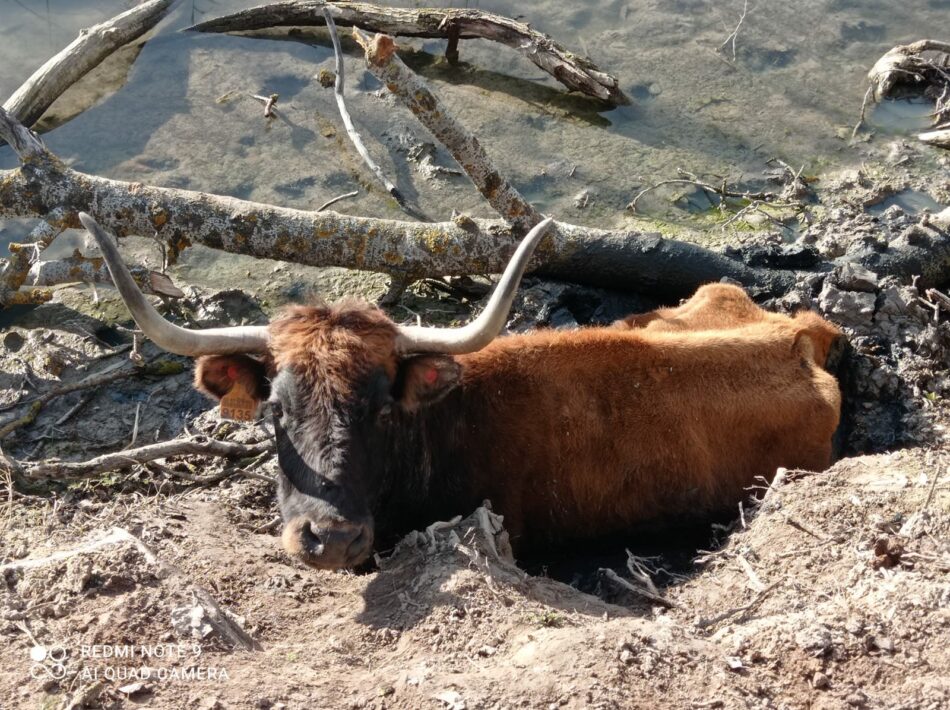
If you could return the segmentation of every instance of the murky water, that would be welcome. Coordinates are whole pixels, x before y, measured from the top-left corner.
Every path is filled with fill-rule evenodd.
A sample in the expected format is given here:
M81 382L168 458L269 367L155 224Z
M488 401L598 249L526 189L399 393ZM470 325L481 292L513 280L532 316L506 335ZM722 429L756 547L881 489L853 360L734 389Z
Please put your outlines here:
M524 18L572 50L587 54L603 69L617 75L634 105L605 112L583 97L567 96L560 85L512 50L482 41L461 43L462 67L451 67L440 60L442 41L401 41L419 51L406 60L424 76L456 115L480 138L499 165L541 210L578 223L612 227L634 219L622 209L640 186L674 175L676 168L739 179L759 177L773 156L815 174L867 160L881 141L851 145L848 138L859 113L868 68L891 46L932 35L935 27L945 26L950 0L752 0L733 49L716 52L738 21L744 0L593 0L570 2L467 2L465 4ZM334 210L402 219L402 212L369 177L342 130L333 95L313 78L323 68L332 68L332 50L322 29L293 41L178 32L191 23L258 3L233 0L195 0L181 2L142 50L126 49L67 93L48 113L46 124L77 114L44 136L48 146L78 169L115 178L201 190L301 208L314 208L335 195L359 188L361 196L338 203ZM421 178L406 148L431 140L411 115L380 91L351 44L347 49L347 103L374 156L430 217L444 220L454 209L489 216L489 209L464 177ZM0 0L0 96L6 97L45 60L70 42L80 28L114 15L132 3L112 0ZM219 287L244 277L247 261L195 249L184 257L185 274ZM267 121L251 94L279 93L283 120ZM353 286L339 271L306 271L319 287L335 291ZM872 114L870 122L886 134L908 118L889 106ZM30 221L0 221L0 243L23 238ZM0 169L16 164L8 148L0 148ZM576 207L574 197L588 189L587 206ZM913 121L926 109L910 105ZM450 166L451 159L439 152L437 162Z

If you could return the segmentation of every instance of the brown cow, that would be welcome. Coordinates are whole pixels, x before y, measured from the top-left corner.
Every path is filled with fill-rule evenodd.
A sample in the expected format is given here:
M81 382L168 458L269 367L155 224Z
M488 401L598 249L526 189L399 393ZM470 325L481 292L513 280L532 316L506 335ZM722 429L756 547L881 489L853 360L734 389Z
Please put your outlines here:
M628 531L642 522L675 521L733 507L756 477L771 477L779 466L819 470L828 466L841 403L837 382L821 367L836 328L808 312L792 318L760 311L739 288L707 285L685 304L621 326L530 333L496 338L529 255L550 221L538 225L519 247L484 313L465 329L447 330L398 326L374 305L350 300L331 306L293 306L267 327L186 331L163 320L138 291L111 242L85 214L80 217L97 239L118 287L140 327L162 347L185 354L201 354L196 373L197 386L219 398L237 383L272 406L281 472L278 495L285 524L283 539L286 549L314 567L335 568L361 563L371 553L374 537L390 536L468 511L487 497L504 517L517 553L553 543Z

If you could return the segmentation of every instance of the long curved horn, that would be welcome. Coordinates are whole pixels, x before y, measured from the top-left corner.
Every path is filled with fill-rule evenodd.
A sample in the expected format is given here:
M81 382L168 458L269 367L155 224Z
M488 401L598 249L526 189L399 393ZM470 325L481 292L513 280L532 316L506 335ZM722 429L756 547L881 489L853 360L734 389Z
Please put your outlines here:
M536 247L552 222L553 218L546 218L535 226L521 242L510 261L485 309L474 321L460 328L441 328L410 326L400 326L396 347L400 352L422 352L460 354L478 351L488 345L503 328L523 273Z
M80 211L78 216L82 224L97 242L116 287L135 321L144 334L164 350L177 354L191 356L245 353L261 353L267 350L269 337L266 326L242 326L194 331L177 326L164 319L147 300L139 289L112 240L90 215Z

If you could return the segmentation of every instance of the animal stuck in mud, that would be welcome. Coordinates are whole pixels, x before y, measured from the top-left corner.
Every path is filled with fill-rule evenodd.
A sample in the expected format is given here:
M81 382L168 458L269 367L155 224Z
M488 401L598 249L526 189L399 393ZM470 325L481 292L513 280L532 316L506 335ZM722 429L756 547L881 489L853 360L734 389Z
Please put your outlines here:
M89 215L81 214L82 222L98 242L121 295L144 333L167 351L198 357L196 387L220 400L236 387L254 403L271 403L280 471L278 494L284 525L284 549L315 568L333 569L359 565L372 554L373 543L473 508L487 498L503 516L516 552L629 531L642 524L679 522L734 507L758 477L769 480L779 466L820 471L829 465L842 402L836 379L823 368L839 330L816 314L806 311L791 317L762 311L740 288L725 284L705 285L683 305L633 317L609 326L567 331L542 330L498 338L527 262L551 222L547 219L532 229L516 251L487 307L475 321L459 330L397 325L376 306L350 299L331 306L294 306L269 325L190 331L171 324L153 309L137 287L112 242Z

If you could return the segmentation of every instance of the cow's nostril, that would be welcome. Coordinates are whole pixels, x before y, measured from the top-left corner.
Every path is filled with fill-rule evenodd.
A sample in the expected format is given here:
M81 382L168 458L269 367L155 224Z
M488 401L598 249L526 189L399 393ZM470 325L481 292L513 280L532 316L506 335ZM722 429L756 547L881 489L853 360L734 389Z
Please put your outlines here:
M325 536L325 532L319 527L317 523L312 521L307 525L303 526L301 530L302 541L304 549L313 555L319 555L323 554L325 548L324 544Z
M338 520L326 521L317 521L303 516L290 520L285 527L283 535L284 546L287 551L311 566L324 569L338 569L359 564L365 560L372 551L373 539L373 528L371 523L356 523Z

